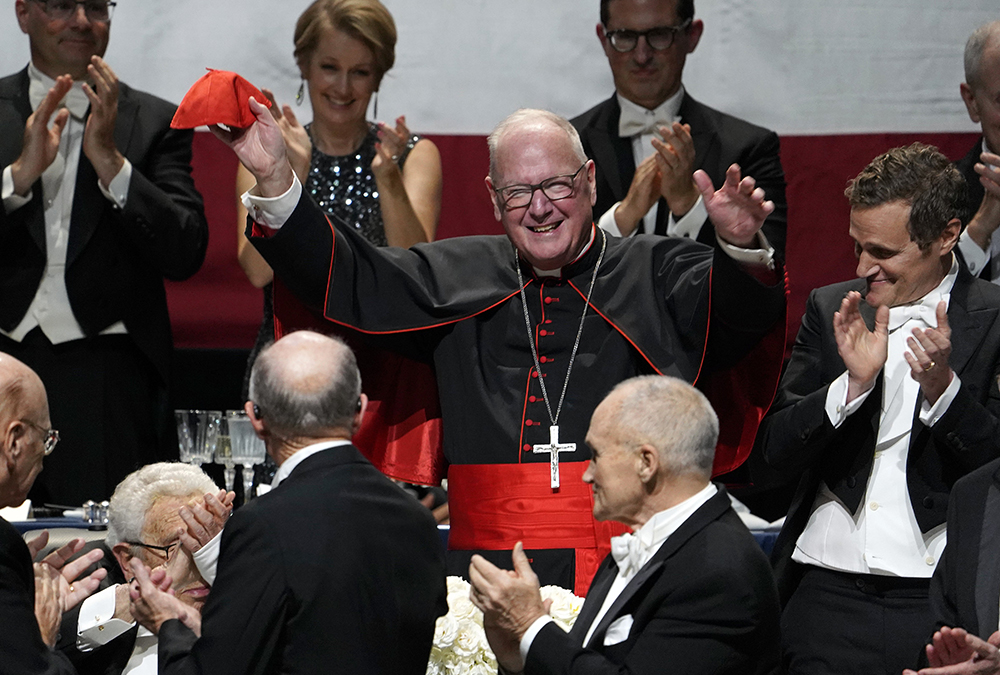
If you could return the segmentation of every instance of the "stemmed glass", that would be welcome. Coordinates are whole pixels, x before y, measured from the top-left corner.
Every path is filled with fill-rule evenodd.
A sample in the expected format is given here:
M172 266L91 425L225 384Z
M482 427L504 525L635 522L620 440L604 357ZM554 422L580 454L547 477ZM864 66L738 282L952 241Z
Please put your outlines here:
M244 503L248 502L251 497L254 474L253 467L265 461L266 450L263 440L257 437L250 419L244 411L227 411L227 422L231 444L231 457L233 462L241 465L244 491Z
M214 451L214 458L216 463L223 465L224 469L224 476L227 493L233 491L235 483L235 462L233 458L231 439L228 424L228 415L222 417L220 413L219 429Z
M180 461L197 466L212 461L219 430L221 415L221 411L189 410L175 410Z

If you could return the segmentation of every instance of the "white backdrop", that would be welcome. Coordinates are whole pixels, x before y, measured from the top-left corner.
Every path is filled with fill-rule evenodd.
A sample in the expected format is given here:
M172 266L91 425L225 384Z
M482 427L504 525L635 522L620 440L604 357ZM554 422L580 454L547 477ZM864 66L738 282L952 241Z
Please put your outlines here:
M997 0L754 0L697 0L696 13L707 25L701 44L689 60L684 82L693 95L709 104L790 135L838 134L890 131L974 131L958 95L964 41L975 25L1000 17ZM440 134L483 134L513 109L525 106L544 107L571 117L610 95L611 76L593 29L598 19L598 0L384 0L398 24L397 65L384 79L378 107L381 120L405 113L414 130ZM238 71L257 85L273 88L281 101L291 101L300 80L291 55L294 21L309 2L305 0L118 0L107 58L123 80L176 102L207 67ZM27 39L19 30L11 0L0 16L0 73L14 72L28 61Z

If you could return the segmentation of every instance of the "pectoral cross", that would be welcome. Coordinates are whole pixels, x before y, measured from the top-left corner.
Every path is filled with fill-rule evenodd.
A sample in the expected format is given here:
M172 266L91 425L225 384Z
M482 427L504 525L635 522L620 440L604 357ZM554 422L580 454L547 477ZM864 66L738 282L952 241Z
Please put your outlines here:
M559 452L574 452L576 448L576 443L571 443L559 444L559 427L555 425L550 427L550 444L539 444L533 446L533 454L539 454L546 453L550 454L550 487L555 489L560 487L559 461Z

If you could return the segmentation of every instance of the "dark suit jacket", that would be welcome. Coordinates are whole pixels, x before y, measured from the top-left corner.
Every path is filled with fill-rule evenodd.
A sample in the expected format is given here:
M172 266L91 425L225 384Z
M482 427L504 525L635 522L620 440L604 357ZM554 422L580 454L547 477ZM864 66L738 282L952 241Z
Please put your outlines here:
M757 444L769 466L787 476L802 475L785 524L774 548L774 561L783 602L790 596L799 579L790 559L795 543L805 526L822 480L850 511L855 513L863 499L872 467L882 395L882 374L861 408L834 430L824 409L829 384L846 370L837 349L832 326L833 316L848 290L864 290L864 279L819 288L810 295L800 329L774 405L762 425ZM997 385L1000 363L1000 288L972 277L962 265L952 291L948 313L952 345L950 365L962 381L956 398L934 428L926 428L917 418L922 399L918 397L908 453L906 474L910 499L920 531L926 532L945 521L949 492L958 478L1000 455L1000 390ZM875 310L862 301L861 310L870 330L873 326Z
M931 582L930 597L936 629L942 626L961 627L985 640L998 629L998 604L1000 600L1000 481L1000 460L995 460L964 477L956 483L952 492L948 512L948 542Z
M320 451L302 462L279 487L236 511L224 529L216 582L204 608L201 640L176 620L165 622L159 634L159 670L160 674L190 673L221 674L335 672L424 675L437 617L447 611L443 547L430 512L377 471L352 445Z
M65 276L71 307L86 336L93 336L121 319L132 339L167 382L171 339L163 279L181 280L193 275L201 265L207 245L208 229L201 198L190 175L192 132L168 128L175 109L174 105L120 82L115 146L134 165L125 209L119 210L101 194L95 170L81 150L73 204ZM46 265L45 223L41 179L32 188L32 201L8 215L0 209L0 327L11 331L22 319L34 297ZM0 80L0 169L9 165L21 154L24 125L31 112L28 96L28 77L26 69Z
M776 207L763 226L763 232L780 257L784 259L787 213L784 175L779 156L779 141L776 133L700 104L685 92L680 109L681 121L690 125L695 152L695 167L705 170L717 188L723 184L728 166L738 163L744 175L752 176ZM618 136L620 106L615 95L570 121L580 134L585 151L596 163L597 199L594 211L596 220L628 193L635 170L631 139ZM698 240L712 246L716 245L713 227L705 224L698 235ZM665 223L665 201L660 199L660 215L656 221Z
M4 519L0 517L0 675L75 675L76 671L64 655L51 649L43 642L34 612L35 591L33 569L29 551L21 535Z
M975 164L980 162L980 156L982 152L982 137L980 137L966 155L955 163L965 179L968 188L967 203L968 212L966 222L977 212L985 194L985 189L980 181L979 176L974 169Z
M765 555L733 510L724 487L703 505L669 537L612 604L584 649L581 644L619 569L609 555L596 574L573 629L568 634L552 623L542 628L533 641L525 665L525 675L611 673L628 672L636 675L672 672L688 675L729 673L733 675L775 673L779 672L779 607L774 581ZM603 643L609 624L629 614L634 620L626 640L605 647Z

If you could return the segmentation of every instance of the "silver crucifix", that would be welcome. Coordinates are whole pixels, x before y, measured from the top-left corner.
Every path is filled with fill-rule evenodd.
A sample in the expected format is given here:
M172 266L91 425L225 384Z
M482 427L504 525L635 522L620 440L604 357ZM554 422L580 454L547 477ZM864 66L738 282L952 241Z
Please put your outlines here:
M550 444L539 444L533 446L533 453L538 454L546 453L550 454L550 487L554 489L560 487L559 458L559 452L574 452L576 448L576 443L571 443L559 444L559 427L555 425L550 426Z

